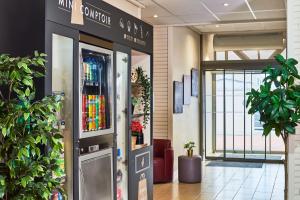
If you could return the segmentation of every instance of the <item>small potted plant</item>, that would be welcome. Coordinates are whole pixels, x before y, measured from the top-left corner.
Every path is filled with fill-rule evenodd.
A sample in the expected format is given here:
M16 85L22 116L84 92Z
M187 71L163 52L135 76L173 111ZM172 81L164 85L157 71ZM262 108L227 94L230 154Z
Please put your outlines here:
M133 144L135 140L135 144L140 145L144 143L143 130L144 127L142 125L139 121L132 121L131 126L132 138L132 142Z
M197 147L195 146L195 142L189 141L191 142L189 142L184 145L184 149L188 150L187 151L188 156L191 157L193 156L193 148Z

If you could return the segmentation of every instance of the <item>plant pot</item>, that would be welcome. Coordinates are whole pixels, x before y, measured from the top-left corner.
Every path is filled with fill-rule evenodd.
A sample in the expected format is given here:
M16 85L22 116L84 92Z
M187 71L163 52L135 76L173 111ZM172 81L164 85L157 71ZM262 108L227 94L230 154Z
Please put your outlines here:
M131 139L131 146L132 150L134 150L136 145L137 139L137 137L136 136L132 136Z
M144 137L143 133L141 133L137 135L137 137L136 144L139 145L144 144Z
M188 157L193 157L193 150L191 149L192 150L187 150Z

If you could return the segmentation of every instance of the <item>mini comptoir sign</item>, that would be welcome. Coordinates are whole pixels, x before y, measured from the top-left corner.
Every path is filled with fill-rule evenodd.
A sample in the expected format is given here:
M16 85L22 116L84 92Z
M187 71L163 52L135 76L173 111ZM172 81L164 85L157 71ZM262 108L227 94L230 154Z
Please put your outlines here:
M71 12L71 23L74 24L84 25L84 16L86 20L89 20L109 28L111 27L111 13L100 8L87 2L82 4L82 0L72 0L74 1L68 0L58 0L58 8L67 12Z

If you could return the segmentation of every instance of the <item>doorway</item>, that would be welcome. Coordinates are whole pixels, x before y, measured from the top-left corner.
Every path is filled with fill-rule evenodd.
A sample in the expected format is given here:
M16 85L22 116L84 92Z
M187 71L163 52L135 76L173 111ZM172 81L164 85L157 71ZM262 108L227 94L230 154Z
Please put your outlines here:
M268 137L263 136L263 127L259 119L259 113L250 116L246 107L247 95L251 88L258 89L266 75L259 69L246 69L242 70L234 69L209 69L204 69L202 73L203 77L203 118L205 145L205 157L208 159L217 159L241 161L255 161L282 162L284 154L284 144L281 138L276 137L274 130Z

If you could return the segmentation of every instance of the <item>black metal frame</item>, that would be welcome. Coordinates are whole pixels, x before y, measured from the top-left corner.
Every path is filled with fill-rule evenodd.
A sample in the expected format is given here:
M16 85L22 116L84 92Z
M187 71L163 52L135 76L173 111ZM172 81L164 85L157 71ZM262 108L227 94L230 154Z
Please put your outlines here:
M138 185L136 185L138 176L135 170L135 163L136 155L149 151L150 153L150 163L153 163L153 149L152 145L153 133L153 94L151 98L150 122L150 138L151 143L147 147L135 150L131 150L131 135L130 126L132 119L132 114L131 99L130 97L132 89L131 88L131 77L132 55L132 51L136 51L139 52L144 53L150 56L150 77L151 85L153 85L153 70L153 54L149 54L148 52L144 51L137 50L120 44L114 43L114 53L115 65L116 63L116 52L120 52L128 54L128 78L127 76L128 83L128 87L127 92L128 96L127 107L127 125L126 132L127 136L126 139L127 149L126 153L127 153L128 180L128 195L127 199L137 199ZM152 164L148 170L148 198L153 200L152 186L153 188L152 179L152 170ZM116 120L115 126L117 126L117 122ZM115 143L116 149L117 147L117 143ZM115 66L115 73L116 71L116 64ZM115 78L114 80L116 80L116 76ZM153 93L153 91L150 92Z
M52 34L56 34L67 37L73 39L73 47L74 45L73 54L73 96L73 154L73 178L72 176L73 182L73 196L74 200L79 200L79 173L78 174L75 172L79 172L79 131L79 123L74 123L79 121L79 116L75 113L79 113L79 109L77 105L79 105L79 86L78 82L77 77L79 77L79 64L78 62L79 42L78 38L79 32L71 28L51 22L47 21L45 28L46 29L45 34L45 53L48 55L47 60L47 64L45 80L45 94L49 96L52 92Z
M206 159L217 160L221 159L227 161L238 161L255 162L278 163L282 163L282 160L267 160L267 137L265 137L265 144L264 159L257 159L247 158L246 155L246 107L244 107L244 141L243 158L233 158L225 156L227 152L226 147L226 90L225 92L226 85L225 76L227 71L240 71L244 76L244 102L246 99L246 71L258 71L264 69L266 65L272 65L276 67L277 63L273 60L254 60L250 61L206 61L202 62L201 75L201 82L200 80L201 86L201 112L200 119L203 126L201 130L201 134L203 138L205 138L204 142L205 148L204 154ZM210 156L207 156L206 149L207 144L206 141L206 133L207 129L206 124L206 102L205 93L206 95L205 86L205 71L218 71L223 73L224 80L223 89L223 106L224 104L223 113L223 117L224 141L224 145L223 156L218 156L214 157ZM252 150L252 146L253 142L252 137L252 122L251 125L251 152ZM252 85L252 72L251 74L251 87ZM233 117L233 125L234 123L234 115ZM234 136L233 138L233 145L234 143ZM234 88L234 82L233 85ZM234 105L234 99L233 102Z
M131 150L131 131L128 127L128 133L129 131L128 138L129 152L128 157L129 161L128 170L128 174L130 174L128 181L128 187L129 185L128 192L129 196L127 197L130 199L138 199L138 193L138 183L140 179L139 173L136 172L135 165L136 160L138 155L148 152L150 153L150 168L144 171L146 175L147 179L147 187L148 199L153 199L153 164L152 166L153 160L153 53L151 53L132 48L130 50L129 58L130 62L128 74L128 84L129 88L128 91L131 96L131 76L132 64L131 60L132 56L132 51L140 52L150 56L150 81L152 88L151 92L150 113L150 140L151 144L140 149ZM128 126L129 128L132 120L132 116L131 97L129 97L128 105L129 107L129 110Z

